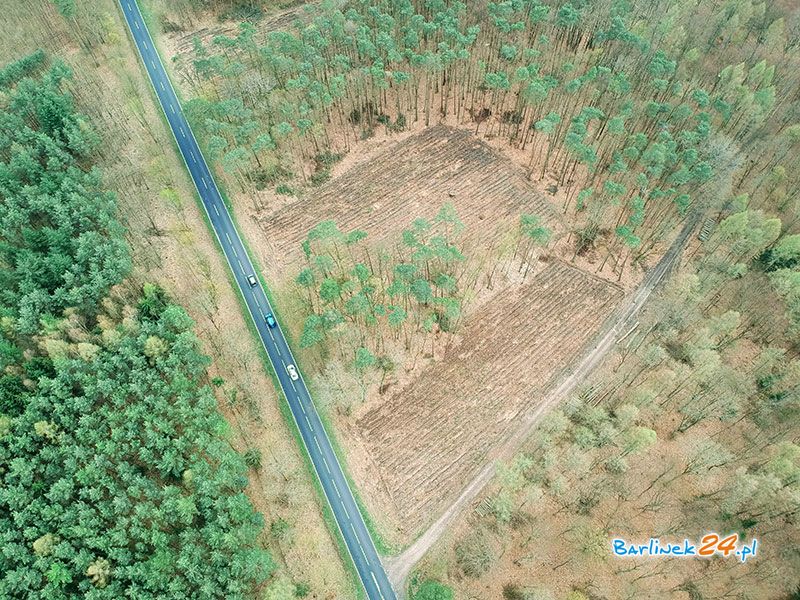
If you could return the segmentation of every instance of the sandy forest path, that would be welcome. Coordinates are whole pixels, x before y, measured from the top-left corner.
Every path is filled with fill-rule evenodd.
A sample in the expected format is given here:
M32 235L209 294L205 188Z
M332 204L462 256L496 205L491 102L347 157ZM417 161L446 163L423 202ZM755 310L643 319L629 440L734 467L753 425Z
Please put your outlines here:
M689 216L684 226L669 248L656 265L648 272L640 285L615 311L591 346L585 352L572 371L563 376L558 385L549 391L535 409L524 416L516 430L493 452L488 462L481 470L465 487L454 503L413 543L401 555L383 560L390 580L400 599L405 596L406 580L412 569L441 537L447 528L464 509L470 505L495 474L497 462L512 458L529 436L543 415L573 392L603 360L614 346L622 334L634 326L639 313L653 292L676 265L688 240L700 219L700 215L696 213Z

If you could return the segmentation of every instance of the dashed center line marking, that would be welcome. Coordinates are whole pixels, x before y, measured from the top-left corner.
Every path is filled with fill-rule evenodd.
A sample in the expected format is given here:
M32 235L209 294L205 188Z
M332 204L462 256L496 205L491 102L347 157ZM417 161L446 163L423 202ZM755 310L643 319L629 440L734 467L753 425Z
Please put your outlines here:
M368 562L368 560L365 552L363 548L363 547L358 539L358 535L356 532L354 525L351 520L350 524L352 530L357 539L358 544L365 561Z
M328 461L322 453L322 449L318 438L314 433L314 429L303 405L302 398L298 398L299 405L319 451L328 474L332 474ZM341 506L347 518L364 561L369 565L369 561L346 505L342 501ZM245 273L244 267L232 242L230 235L226 231L225 235L228 242L241 270ZM380 588L375 571L370 568L370 574L381 599L386 600ZM341 501L342 497L341 492L335 480L330 478L336 495ZM253 296L262 318L267 318L261 307L259 297ZM174 99L169 104L171 112L175 115L178 111ZM186 129L181 125L177 125L183 139L187 138ZM164 93L168 90L163 79L159 79L159 86ZM198 158L192 149L190 151L191 161L198 163ZM209 187L206 178L200 176L203 186L207 191ZM142 29L138 20L132 20L137 31ZM154 71L159 69L152 57L150 63ZM214 203L213 207L217 216L221 216L218 206ZM147 41L143 40L142 45L144 49L150 51ZM275 348L280 356L282 355L280 345L275 344ZM131 3L126 3L129 12L134 13ZM294 380L289 380L292 388L297 391ZM275 342L275 338L272 331L268 330L271 339Z

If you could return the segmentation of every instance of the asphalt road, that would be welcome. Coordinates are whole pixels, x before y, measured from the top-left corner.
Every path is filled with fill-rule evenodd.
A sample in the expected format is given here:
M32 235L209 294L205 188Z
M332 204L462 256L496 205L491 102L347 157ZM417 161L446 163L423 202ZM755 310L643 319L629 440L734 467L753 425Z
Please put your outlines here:
M120 0L120 5L132 36L183 158L196 187L216 236L220 244L286 397L305 446L362 583L370 600L396 600L395 595L357 505L301 375L294 381L286 368L296 363L280 326L269 328L264 317L273 311L260 281L254 286L250 286L247 277L256 273L195 138L183 113L135 0Z

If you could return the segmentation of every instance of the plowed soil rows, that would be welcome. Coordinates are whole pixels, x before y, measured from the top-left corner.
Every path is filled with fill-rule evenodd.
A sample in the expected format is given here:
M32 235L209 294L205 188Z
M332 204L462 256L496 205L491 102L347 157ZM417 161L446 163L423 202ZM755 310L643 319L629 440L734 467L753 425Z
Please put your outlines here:
M487 310L470 318L465 327L460 345L449 350L442 361L431 366L406 388L362 416L357 422L356 434L360 437L384 486L377 492L390 496L378 501L395 506L403 534L412 535L434 518L485 462L519 414L537 403L548 383L581 352L584 347L623 296L621 288L560 261L554 261L527 284L489 304Z
M469 251L473 243L485 244L498 231L510 232L523 212L539 215L556 232L561 231L560 218L548 201L527 181L523 172L506 158L467 131L440 125L425 130L396 144L368 160L359 163L309 196L259 219L272 255L291 261L301 257L299 245L310 229L322 220L334 219L343 232L358 228L368 232L370 244L400 237L400 232L418 218L433 218L445 202L452 202L465 226L464 248Z

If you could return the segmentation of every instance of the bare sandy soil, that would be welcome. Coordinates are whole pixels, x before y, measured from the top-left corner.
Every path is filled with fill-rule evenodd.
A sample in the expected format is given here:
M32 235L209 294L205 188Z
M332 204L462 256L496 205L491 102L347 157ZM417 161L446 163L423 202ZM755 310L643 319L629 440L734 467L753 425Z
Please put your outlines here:
M632 331L631 326L637 326L640 312L654 291L680 263L683 251L697 223L698 218L690 218L658 263L651 269L636 290L628 295L602 327L602 335L598 334L579 359L566 365L562 376L555 377L552 385L545 389L538 403L522 413L512 432L499 444L491 457L463 488L458 496L418 538L398 556L392 557L388 565L389 576L397 589L404 590L407 577L415 566L448 530L455 520L465 514L469 507L475 508L474 501L495 475L495 461L509 460L528 442L533 431L544 415L586 383L589 376L606 360L610 351Z
M572 257L561 216L512 160L465 129L441 125L391 138L371 139L352 152L335 168L331 182L269 212L248 210L240 221L272 281L280 281L281 297L289 299L296 293L290 281L303 265L300 243L312 227L324 219L334 219L342 231L358 228L368 232L370 247L384 245L418 217L433 217L445 202L453 204L465 226L463 245L465 255L498 258L523 212L540 215L560 238L541 259L553 264L533 260L526 279L521 276L529 268L521 263L505 262L491 287L484 280L466 308L464 327L456 334L429 335L423 357L396 355L403 368L390 378L389 393L381 395L375 384L351 416L336 414L337 428L346 449L348 466L369 509L389 541L404 545L431 522L483 465L484 460L519 414L534 405L549 382L579 353L624 294L621 287L578 267L592 268L591 257L580 257L576 267L555 257ZM290 302L294 336L299 335L300 310Z
M415 382L358 417L356 431L374 466L370 480L382 482L383 486L368 486L371 491L387 494L397 516L397 533L407 541L433 520L483 465L488 454L516 422L521 414L536 405L548 383L579 352L623 296L621 289L558 260L546 267L528 283L497 298L484 312L471 318L463 331L461 344L450 348L442 361L425 370Z
M213 14L208 13L198 19L198 21L191 24L191 31L175 31L164 33L162 37L162 42L171 60L175 58L180 62L181 58L190 55L194 47L194 39L197 38L206 46L210 44L215 36L222 35L234 37L239 33L239 23L235 21L228 21L220 22ZM258 34L264 35L272 31L289 28L295 21L307 19L307 9L318 2L307 2L290 8L279 10L268 14L254 24ZM171 20L171 15L167 9L166 14L161 6L156 9Z
M439 514L483 465L484 459L524 408L532 406L561 369L569 365L623 296L623 289L632 289L642 276L629 270L618 286L611 270L599 274L612 282L591 275L600 263L600 253L592 250L569 265L559 261L546 268L558 283L542 283L547 275L536 275L544 265L534 265L527 279L480 290L467 309L463 331L440 341L436 350L392 378L391 394L380 395L374 385L353 416L336 415L337 431L343 438L349 470L381 530L392 543L407 543ZM291 281L303 264L300 244L309 230L322 220L333 219L344 232L357 228L367 232L370 247L385 245L418 217L432 218L444 203L452 202L466 227L463 249L466 255L500 256L523 211L541 216L554 231L558 240L547 249L549 257L571 262L573 250L560 209L566 189L553 189L546 181L534 186L525 176L526 153L505 148L498 141L474 136L474 126L450 122L423 129L420 124L398 135L378 129L375 136L359 143L332 169L333 179L318 189L307 189L294 199L266 191L234 201L238 221L270 280L274 282L295 338L299 335L301 316ZM187 52L186 41L171 37L167 56Z
M390 238L394 239L418 217L432 219L445 203L452 203L466 228L462 244L465 254L484 252L498 242L500 236L514 229L522 211L538 215L556 232L564 231L560 218L543 195L526 181L523 173L499 153L465 130L436 125L406 138L371 156L369 160L357 162L343 174L305 197L272 212L258 214L257 220L274 258L296 272L302 256L300 244L310 229L322 220L333 219L343 232L356 228L367 231L370 245L382 245Z

